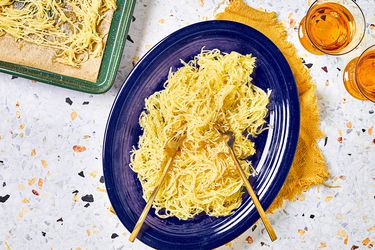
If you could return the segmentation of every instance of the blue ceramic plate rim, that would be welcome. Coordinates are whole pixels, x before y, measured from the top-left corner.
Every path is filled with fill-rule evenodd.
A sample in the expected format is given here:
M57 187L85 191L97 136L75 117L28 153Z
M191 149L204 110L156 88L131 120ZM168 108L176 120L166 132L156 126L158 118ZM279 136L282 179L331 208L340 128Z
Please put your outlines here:
M129 96L138 76L138 72L140 72L161 53L172 44L193 33L200 33L207 30L214 29L241 29L245 31L246 29L256 35L260 42L267 44L274 47L273 55L279 60L279 66L283 69L285 80L293 84L290 88L289 104L288 106L290 113L294 115L293 119L290 122L288 129L289 134L287 139L286 152L282 161L284 166L281 170L277 172L277 177L272 185L267 189L267 193L261 202L265 210L269 207L279 192L288 174L294 158L298 140L300 124L300 112L298 92L293 74L287 61L276 45L264 35L258 31L250 27L237 22L227 21L219 21L215 20L196 23L183 28L164 38L147 52L136 65L125 80L113 103L107 122L103 143L103 170L107 192L112 205L123 225L131 232L134 226L128 218L119 215L118 211L123 209L121 202L115 190L114 179L112 173L112 144L118 120L117 119L122 110L122 105L117 104L125 102ZM206 249L212 249L220 246L236 238L244 232L260 218L258 212L253 216L247 216L244 220L241 226L234 228L224 236L212 241L205 243L201 242L197 244L197 249L202 245ZM139 239L145 244L155 248L164 249L170 245L164 245L163 239L156 239L143 234Z

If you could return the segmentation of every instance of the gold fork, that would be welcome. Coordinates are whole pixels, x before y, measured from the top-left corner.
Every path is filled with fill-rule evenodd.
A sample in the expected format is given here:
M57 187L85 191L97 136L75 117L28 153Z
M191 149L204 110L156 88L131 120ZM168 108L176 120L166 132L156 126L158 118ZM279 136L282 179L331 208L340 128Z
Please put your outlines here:
M229 152L231 157L235 164L238 171L251 198L256 208L265 227L271 240L274 241L278 238L270 222L267 217L263 208L259 201L259 200L246 176L246 175L239 162L234 152L233 145L234 145L235 137L232 131L223 131L221 128L217 127L217 130L224 136L222 137L226 137L226 143L229 149Z
M164 180L167 173L171 167L175 157L183 141L186 137L185 133L181 135L176 135L172 137L172 138L168 140L164 148L165 151L167 155L168 159L165 165L161 176L154 190L149 199L138 220L129 238L129 241L134 242L134 241L138 234L150 209L155 198Z

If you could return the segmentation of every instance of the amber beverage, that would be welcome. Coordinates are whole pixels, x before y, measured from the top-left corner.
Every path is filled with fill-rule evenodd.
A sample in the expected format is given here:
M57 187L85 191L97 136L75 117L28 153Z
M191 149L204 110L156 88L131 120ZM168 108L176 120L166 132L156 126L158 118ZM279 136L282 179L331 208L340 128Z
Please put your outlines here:
M363 38L365 27L364 15L356 3L351 0L332 1L317 0L310 8L306 15L300 23L299 30L299 36L301 44L310 52L316 54L324 54L339 55L347 53L355 48Z
M349 62L344 71L344 83L345 87L350 94L354 97L358 99L365 100L370 100L375 102L375 44L363 52L361 56L353 59Z

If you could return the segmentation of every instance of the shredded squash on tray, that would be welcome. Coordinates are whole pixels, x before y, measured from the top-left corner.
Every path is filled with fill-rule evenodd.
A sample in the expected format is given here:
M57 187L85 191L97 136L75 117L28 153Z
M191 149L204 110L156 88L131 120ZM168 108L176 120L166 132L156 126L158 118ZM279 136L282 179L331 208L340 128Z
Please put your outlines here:
M180 219L185 220L203 212L211 216L225 216L231 214L233 210L239 207L242 201L242 191L243 183L230 157L226 143L216 129L217 125L234 132L236 138L234 148L241 165L248 177L255 172L247 158L255 153L255 145L249 138L255 137L267 128L265 118L267 116L270 91L266 92L251 83L251 76L255 63L255 58L250 55L244 55L234 52L223 54L218 49L204 50L190 62L182 62L183 66L175 72L170 72L168 79L163 90L155 93L145 100L145 110L140 117L140 124L144 133L140 136L138 146L133 148L131 155L131 167L137 174L143 188L143 198L147 201L154 189L157 182L161 175L166 157L163 148L167 140L179 132L186 131L187 135L163 184L153 204L159 217L164 218L174 216Z
M24 41L56 50L54 61L67 65L78 67L91 56L97 57L102 55L104 48L104 43L103 39L106 34L102 33L100 30L101 23L105 18L108 12L116 9L116 0L17 0L0 0L0 36L7 33L14 37L17 41Z

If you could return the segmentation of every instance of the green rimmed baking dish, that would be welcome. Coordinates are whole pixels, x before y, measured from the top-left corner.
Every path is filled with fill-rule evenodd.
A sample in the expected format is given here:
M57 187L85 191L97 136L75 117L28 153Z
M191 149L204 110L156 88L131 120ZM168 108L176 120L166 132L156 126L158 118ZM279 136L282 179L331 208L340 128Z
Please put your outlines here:
M110 89L114 82L121 58L132 17L132 16L136 0L117 0L117 8L114 13L104 52L98 77L96 82L92 82L72 77L62 75L31 67L0 61L0 72L2 72L46 83L79 91L96 94L103 93Z

